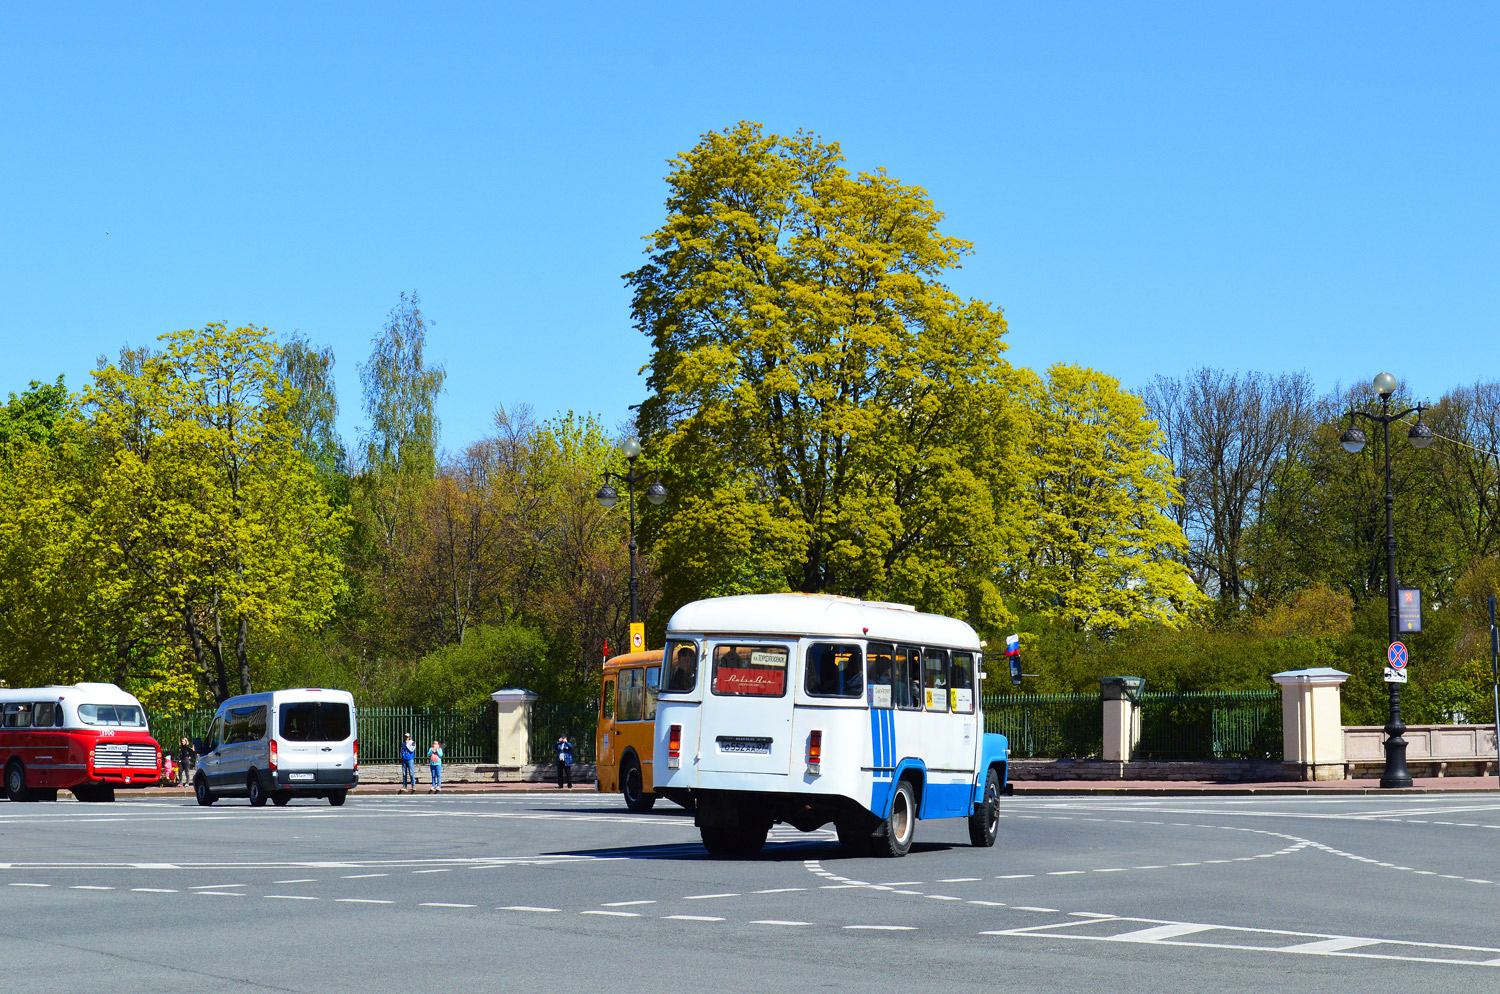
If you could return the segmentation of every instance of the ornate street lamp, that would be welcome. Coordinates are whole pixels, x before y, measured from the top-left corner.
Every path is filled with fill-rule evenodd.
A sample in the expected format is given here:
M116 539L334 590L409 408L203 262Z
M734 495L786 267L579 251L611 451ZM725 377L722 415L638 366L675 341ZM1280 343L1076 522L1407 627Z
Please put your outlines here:
M645 482L645 475L636 475L635 464L642 450L639 440L633 437L628 437L619 444L619 450L629 461L629 472L623 475L609 471L604 472L605 481L596 495L598 502L608 510L618 501L618 493L609 481L613 479L623 483L627 491L629 510L629 545L630 567L629 587L630 609L630 624L638 622L638 591L637 546L635 535L634 489L636 484ZM667 497L667 491L661 483L657 472L645 492L646 499L654 505L660 505Z
M1389 424L1413 413L1417 413L1417 422L1408 430L1408 439L1417 449L1426 449L1434 439L1434 432L1422 420L1422 404L1393 414L1390 410L1390 399L1397 387L1396 377L1383 371L1373 381L1373 389L1381 399L1381 412L1377 414L1351 409L1348 413L1350 424L1340 437L1341 444L1350 453L1359 453L1366 445L1366 436L1355 422L1355 418L1365 418L1382 426L1384 453L1386 527L1386 579L1388 598L1389 642L1397 642L1399 635L1395 558L1394 503L1389 435ZM1389 685L1390 703L1389 719L1385 727L1385 765L1380 784L1383 789L1412 787L1412 778L1407 768L1405 730L1400 713L1400 684L1392 681Z

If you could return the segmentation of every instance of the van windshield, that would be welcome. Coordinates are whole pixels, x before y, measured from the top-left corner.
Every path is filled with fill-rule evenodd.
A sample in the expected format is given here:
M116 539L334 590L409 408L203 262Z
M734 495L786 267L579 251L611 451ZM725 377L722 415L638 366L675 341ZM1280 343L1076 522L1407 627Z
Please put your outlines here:
M349 739L351 730L350 709L346 702L301 702L281 705L279 718L280 736L287 741L312 742L341 742Z
M146 727L146 720L141 707L133 705L110 705L80 704L77 709L79 717L86 724L103 726Z

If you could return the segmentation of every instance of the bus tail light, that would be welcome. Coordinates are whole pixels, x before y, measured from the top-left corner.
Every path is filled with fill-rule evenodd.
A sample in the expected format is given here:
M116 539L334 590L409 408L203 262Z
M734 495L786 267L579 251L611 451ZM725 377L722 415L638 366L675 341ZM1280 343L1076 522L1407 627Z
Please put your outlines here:
M822 735L821 730L812 730L809 735L807 753L807 764L809 771L814 774L819 774L821 765L821 749Z
M667 766L671 769L680 768L681 725L674 724L670 726L669 733Z
M278 748L276 740L272 738L269 743L269 751L268 766L270 771L276 771L278 767Z

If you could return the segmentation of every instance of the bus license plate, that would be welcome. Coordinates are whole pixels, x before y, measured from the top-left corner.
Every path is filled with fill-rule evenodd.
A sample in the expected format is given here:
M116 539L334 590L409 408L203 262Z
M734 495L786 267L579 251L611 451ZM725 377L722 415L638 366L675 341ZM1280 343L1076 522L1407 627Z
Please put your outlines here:
M762 737L738 737L722 736L717 739L720 753L758 754L771 754L771 739Z
M309 772L307 773L289 773L287 778L291 781L311 781L315 779L315 774Z

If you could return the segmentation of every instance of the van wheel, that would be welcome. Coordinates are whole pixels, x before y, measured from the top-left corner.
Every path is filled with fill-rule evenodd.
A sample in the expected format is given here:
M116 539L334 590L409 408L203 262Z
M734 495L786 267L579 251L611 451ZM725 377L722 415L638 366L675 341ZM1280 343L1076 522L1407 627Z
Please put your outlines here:
M213 804L216 799L209 788L206 776L200 772L194 779L194 791L197 802L200 806L208 806Z
M252 769L247 776L247 793L250 804L254 807L263 807L267 801L267 797L257 772Z
M871 838L872 848L875 855L883 857L901 857L908 853L912 845L916 820L916 808L914 788L909 780L902 780L897 785L892 801L891 813L883 822L878 833Z
M621 780L623 797L628 810L637 813L646 813L653 809L656 799L656 795L644 792L643 777L639 763L632 758L626 761Z
M703 844L712 856L722 859L747 859L758 855L763 849L770 826L766 823L757 825L726 827L701 827L700 832Z
M347 795L347 791L338 791L328 794L328 800L331 806L341 806L345 803Z
M25 775L24 768L20 760L13 760L6 766L5 779L5 791L8 799L13 802L23 802L31 799L30 793L25 784Z
M272 794L271 798L274 804L279 807L286 806L291 799L291 793L288 791L279 791Z
M971 844L977 847L992 847L996 841L999 813L999 777L995 769L991 768L987 773L984 791L984 799L977 809L968 816L968 827Z

